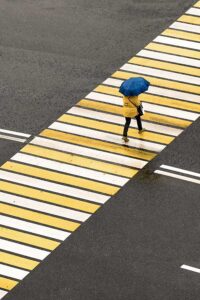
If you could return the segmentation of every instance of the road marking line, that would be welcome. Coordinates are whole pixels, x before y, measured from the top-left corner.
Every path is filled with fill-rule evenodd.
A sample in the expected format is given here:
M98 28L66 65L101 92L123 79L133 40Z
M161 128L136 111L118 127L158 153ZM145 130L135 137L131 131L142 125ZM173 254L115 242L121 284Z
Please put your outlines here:
M181 173L186 174L193 176L198 177L200 178L200 174L195 172L189 171L184 169L178 168L171 166L163 164L159 167L162 168L170 170Z
M0 138L3 139L10 140L23 143L26 142L26 139L16 138L18 137L13 137L6 135L0 134Z
M137 56L151 58L157 60L165 61L179 64L191 66L196 67L200 67L200 61L197 59L189 58L182 56L175 55L159 52L151 50L144 50L146 49L142 50L137 54ZM132 59L128 62L131 62L132 64Z
M156 170L155 172L154 170L154 173L170 177L175 178L182 180L183 180L194 183L199 184L200 184L200 180L195 179L188 177L180 175L173 173L160 170Z
M47 257L50 253L49 251L39 249L24 245L14 242L6 240L0 238L0 244L1 250L3 250L17 254L22 255L26 257L34 258L40 260L42 260Z
M42 260L54 249L74 231L96 211L132 177L171 142L177 136L194 121L199 117L200 109L199 66L200 52L199 34L200 30L198 16L194 17L191 13L199 13L191 9L174 23L119 70L112 75L83 99L42 132L1 167L0 174L1 190L0 194L2 217L0 221L3 226L1 243L5 249L1 263L9 269L30 270L38 264L38 260ZM119 92L119 87L123 80L132 77L142 76L150 81L151 85L148 91L140 97L146 111L143 117L143 124L147 130L143 134L139 135L136 129L136 124L134 121L129 131L130 141L128 145L122 142L121 137L124 121L122 114L122 96ZM9 271L0 279L0 289L8 291L19 282L3 277L9 275ZM165 173L165 175L194 182L199 184L200 180L168 171L156 169L155 173ZM28 136L18 136L0 130L0 134L7 135L27 141ZM194 172L185 174L194 176ZM200 7L199 1L194 6Z
M191 8L185 12L187 13L185 14L197 15L195 16L200 16L200 9L196 8Z
M101 204L105 203L110 197L106 196L93 192L80 189L51 182L23 175L9 172L4 169L5 170L0 170L0 178L9 181L37 188L47 190L47 191L59 193L68 196L72 196L76 197L78 195L79 198L85 200L92 201ZM9 166L7 170L12 170L13 168ZM34 175L34 170L33 173Z
M29 274L29 272L28 271L22 270L15 267L11 267L11 266L4 265L0 263L0 275L2 276L6 276L14 279L18 279L20 280L25 279L23 278Z
M168 29L163 32L162 31L162 35L167 36L178 38L186 40L192 40L190 41L200 42L200 39L199 34L186 32L185 30L185 32L178 30L172 29Z
M178 64L174 62L173 63L167 62L163 62L158 60L158 57L156 61L155 60L155 59L144 58L142 57L136 56L129 61L129 63L134 65L141 66L156 68L156 69L169 71L178 73L182 73L187 75L200 76L200 72L198 68L196 67L187 66Z
M60 217L82 222L86 221L91 215L87 213L77 211L57 206L50 204L44 203L26 198L2 192L0 192L0 201L4 203L12 204L18 206L23 207L28 209L46 213Z
M180 268L191 271L198 273L200 273L200 269L186 265L183 264Z
M90 109L79 107L72 107L68 112L68 114L71 114L84 117L91 118L98 120L102 120L108 122L115 123L120 125L124 125L125 122L123 117L118 115L115 115L98 111L91 111ZM164 134L169 135L175 136L179 135L182 131L182 130L177 129L166 126L159 125L143 121L143 125L145 128L147 130ZM132 128L136 128L136 122L133 121L130 126Z
M200 59L200 53L199 51L186 49L187 48L176 47L172 45L170 46L164 43L164 44L157 43L153 42L151 42L144 48L146 49L153 50L165 53L171 54L175 54L179 56L181 60L181 57L186 57L196 59Z
M129 64L125 64L119 69L131 72L138 73L151 76L153 73L154 77L156 77L178 81L183 82L191 84L200 85L200 78L188 75L181 74L174 72L160 70L153 68L140 66Z
M105 133L101 131L96 131L92 129L89 129L81 127L81 128L77 126L68 124L63 124L58 122L54 122L49 128L61 131L75 134L79 135L81 132L81 136L93 138L105 141L109 141L118 144L122 144L121 137L114 134L109 133ZM162 151L165 147L165 145L158 144L150 142L148 142L137 139L130 138L129 145L129 147L133 147L150 151L154 152L158 152ZM136 167L138 166L134 166L132 167Z
M51 228L46 226L33 223L23 220L21 220L7 216L1 215L0 222L1 225L17 229L25 231L30 233L37 234L42 236L51 238L63 241L68 237L69 237L71 233L60 229Z
M2 299L5 295L6 297L6 295L8 292L4 290L0 289L0 299ZM0 279L1 281L1 277Z
M1 251L0 252L0 262L9 265L13 265L11 266L17 267L28 270L33 270L37 265L38 267L39 262L31 259L20 257L20 256L9 253L8 253Z
M185 15L181 16L178 20L178 21L192 24L200 25L200 19L199 17L195 17L188 15Z
M194 42L185 40L180 40L182 39L175 38L164 36L157 36L153 41L158 43L171 45L174 46L178 46L184 48L188 48L194 50L200 50L200 44L198 42Z
M176 22L174 23L169 27L171 28L180 30L185 31L197 33L200 33L200 26L196 25L187 24L187 23Z
M68 174L71 174L76 175L82 177L91 179L106 183L112 183L115 185L121 186L125 184L128 180L129 179L125 178L108 174L102 173L104 172L90 170L85 168L74 166L67 164L59 162L48 160L50 159L41 158L33 156L26 154L18 153L12 157L12 160L24 163L49 169L54 170Z

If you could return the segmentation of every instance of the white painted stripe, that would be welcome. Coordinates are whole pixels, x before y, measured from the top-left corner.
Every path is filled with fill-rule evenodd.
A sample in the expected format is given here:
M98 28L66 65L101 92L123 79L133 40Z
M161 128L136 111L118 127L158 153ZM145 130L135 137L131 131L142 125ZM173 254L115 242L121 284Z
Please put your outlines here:
M49 251L39 249L24 245L14 242L2 239L0 239L0 248L3 250L22 255L40 260L42 260L47 257L50 253Z
M49 128L66 132L83 136L97 139L115 143L119 144L123 144L121 137L117 135L101 131L99 131L82 127L81 128L77 126L73 125L56 122L54 122ZM165 147L165 145L155 143L133 138L129 138L129 146L141 149L158 152L162 151ZM132 166L135 167L137 166Z
M183 180L194 183L199 184L200 184L200 180L195 179L188 177L176 174L170 172L166 172L161 170L157 170L153 172L155 173L166 176L176 178L182 180Z
M186 40L182 40L177 38L173 38L164 36L158 36L152 41L164 44L168 44L174 46L179 46L184 48L188 48L196 50L200 50L200 43L196 42L194 42Z
M157 113L169 116L175 117L192 121L194 121L198 119L199 115L198 113L189 112L184 110L172 108L166 107L159 105L147 103L143 103L144 109L145 111L154 112L152 113Z
M19 138L6 135L0 134L0 138L3 139L5 139L15 141L24 143L26 140L27 139L23 139Z
M185 31L197 33L200 33L200 26L196 25L188 24L186 23L176 22L174 23L169 27L172 28Z
M92 158L109 162L117 164L124 165L132 168L135 163L139 164L140 168L144 167L147 163L146 161L142 161L132 158L112 153L105 152L100 150L96 150L89 148L61 142L39 137L35 137L31 142L31 144L38 145L38 146L47 147L56 150L64 151L70 153L81 155Z
M8 292L1 289L0 290L0 299L1 299L6 296L7 293L8 295Z
M151 85L146 93L154 94L162 96L167 96L165 97L173 98L181 100L186 101L197 103L200 103L200 96L184 92L177 91L165 88L158 87L152 86Z
M59 184L50 182L45 180L42 180L27 176L9 172L9 171L0 170L0 178L9 181L14 182L41 189L66 195L77 197L77 196L81 199L83 199L91 201L98 203L104 203L110 198L109 196L105 196L100 194L88 191Z
M200 269L198 268L193 267L186 265L183 264L180 268L184 269L198 273L200 273Z
M107 94L95 92L92 92L89 94L84 98L89 99L90 99L102 102L116 105L121 106L123 102L121 97L116 96L112 96ZM104 84L118 86L116 87L120 86L123 81L122 80L114 79L111 78L106 80L102 83Z
M136 73L153 76L156 77L168 79L181 82L184 82L188 84L193 84L200 85L200 78L189 75L186 75L179 73L168 71L161 70L153 68L140 66L131 64L125 64L119 69L123 70Z
M8 216L1 215L0 222L1 225L17 229L21 230L35 234L38 234L42 236L60 240L63 241L68 237L71 235L71 234L72 233L61 230L52 228L46 226L33 223L32 222L24 221L11 217L6 217Z
M123 117L116 115L112 115L112 114L95 111L79 107L72 107L67 113L79 116L81 116L94 119L117 124L122 125L124 125L125 121ZM154 123L150 123L148 122L142 121L143 126L148 130L155 132L164 134L168 135L177 136L182 132L182 130L166 126L158 125ZM137 128L137 125L135 120L133 118L131 125L129 125L133 128Z
M14 279L18 279L20 280L25 279L23 278L29 274L29 272L18 268L5 265L0 263L0 275L6 276Z
M128 180L127 178L117 176L104 173L105 172L96 171L81 167L75 166L68 164L54 161L43 158L37 157L31 155L20 153L18 153L12 157L12 160L14 160L22 162L40 167L46 168L69 174L71 174L94 180L96 180L107 183L121 186L125 184Z
M200 16L200 9L198 8L191 8L185 12L187 13L185 14L197 15L195 16Z
M200 96L198 95L190 94L192 93L181 92L169 89L154 86L150 86L148 90L146 93L154 94L156 95L165 96L171 98L179 99L180 100L187 101L191 102L200 103ZM116 79L112 78L107 78L103 83L103 84L112 85L110 86L120 87L121 83L122 85L123 80ZM92 94L91 92L89 95ZM118 98L120 97L115 97ZM88 96L87 97L88 99Z
M143 49L145 50L141 50L137 55L141 57L151 58L157 60L165 61L185 65L196 67L200 67L200 60L189 58L181 56L168 54L163 53L154 51L147 50ZM156 61L155 62L156 64Z
M27 134L15 131L8 130L2 129L0 127L0 132L14 135L22 137L24 137L28 138L32 135L28 134Z
M31 199L18 196L9 194L8 193L0 192L0 201L13 205L19 206L25 208L41 212L44 212L53 215L78 221L84 222L85 221L92 215L90 214L73 210L53 205L37 201Z
M170 170L181 173L193 176L198 177L200 178L200 174L195 172L190 171L183 169L170 166L162 164L160 167L161 168L167 169Z

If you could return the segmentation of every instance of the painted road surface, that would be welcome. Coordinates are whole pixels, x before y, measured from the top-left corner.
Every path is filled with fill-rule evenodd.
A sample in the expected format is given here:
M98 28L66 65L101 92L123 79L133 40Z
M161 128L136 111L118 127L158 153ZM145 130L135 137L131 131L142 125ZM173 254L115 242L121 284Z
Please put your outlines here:
M200 27L200 5L198 1L194 6L165 30L142 50L74 106L32 140L0 168L0 180L1 190L0 194L1 218L1 235L0 244L1 248L0 275L0 298L2 298L22 280L43 260L105 203L121 189L124 185L164 149L189 126L198 119L200 111L200 80L199 61L200 39L199 35ZM134 120L129 132L130 140L128 144L123 144L121 137L124 121L122 115L122 99L118 89L124 79L143 75L152 85L146 94L139 96L144 105L145 113L143 120L146 131L139 135Z

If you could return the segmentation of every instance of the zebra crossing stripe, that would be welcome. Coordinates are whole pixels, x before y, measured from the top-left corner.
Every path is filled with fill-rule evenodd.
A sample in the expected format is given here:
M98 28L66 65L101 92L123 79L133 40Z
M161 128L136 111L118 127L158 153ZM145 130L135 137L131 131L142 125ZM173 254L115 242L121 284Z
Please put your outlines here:
M115 194L153 158L157 155L199 117L200 109L200 82L199 78L200 56L200 25L200 0L196 4L118 70L61 116L52 124L35 137L7 162L0 169L0 207L2 215L0 221L2 228L0 235L0 299L19 283L22 279L66 239L84 222ZM130 140L127 146L121 139L124 122L122 114L122 96L119 92L119 87L126 78L141 76L150 81L151 85L148 91L139 96L144 105L145 113L142 118L146 131L139 134L134 119L128 132ZM163 165L156 173L164 175L199 183L198 177L188 171L171 169ZM0 130L0 135L10 136L27 141L30 136L22 134Z

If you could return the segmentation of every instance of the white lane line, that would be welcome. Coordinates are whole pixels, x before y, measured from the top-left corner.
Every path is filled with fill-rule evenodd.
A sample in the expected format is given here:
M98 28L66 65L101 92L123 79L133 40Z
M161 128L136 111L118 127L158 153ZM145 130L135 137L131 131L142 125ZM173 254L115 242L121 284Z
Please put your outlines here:
M45 203L44 203L19 196L17 196L2 192L0 192L0 201L13 205L19 206L25 208L41 212L43 212L56 216L83 222L87 220L91 215L91 214L86 213L73 210L53 205Z
M153 172L155 173L166 176L179 179L182 180L183 180L197 184L200 184L200 180L194 179L193 178L180 175L169 172L164 171L160 170L157 170Z
M165 88L158 87L154 86L150 86L147 92L145 93L154 94L160 96L165 96L167 97L191 102L200 103L200 96L198 95L190 94L192 93L181 92ZM102 84L111 85L111 86L120 87L120 86L123 81L123 80L111 78L107 78ZM90 93L87 97L93 93Z
M0 275L6 276L14 279L18 279L20 280L25 279L23 278L29 274L29 272L18 268L5 265L0 263Z
M185 31L197 33L200 33L200 26L196 25L187 24L187 23L176 22L174 23L169 27L171 28Z
M105 196L97 193L84 190L77 188L75 188L68 186L51 182L44 180L38 179L31 177L14 173L8 171L0 170L0 178L9 181L14 182L41 189L66 195L77 197L77 196L81 199L82 199L102 204L106 202L110 197L111 196Z
M94 100L102 102L116 105L121 106L123 102L122 97L114 96L102 93L95 92L91 92L84 98ZM103 84L113 85L118 87L119 86L120 86L123 81L122 80L114 79L110 78L110 80L108 79L103 82ZM115 84L110 84L113 83ZM118 85L115 85L116 84Z
M147 164L147 161L143 161L117 154L105 152L100 150L95 150L90 148L84 147L62 142L44 138L39 137L35 137L31 142L31 144L44 147L51 148L51 149L63 151L69 153L86 156L87 157L105 161L126 166L128 167L132 167L137 163L138 167L142 168L143 167Z
M126 63L120 68L121 70L130 71L130 72L153 76L156 77L168 79L175 81L183 82L189 84L191 84L200 85L200 78L194 76L188 75L186 75L179 73L169 71L165 71L149 67L145 67L137 65L131 64Z
M147 50L143 49L145 50L141 50L137 55L138 56L158 60L175 63L185 65L196 67L200 67L200 60L189 58L181 56L169 54L167 54L160 52L153 51ZM174 24L176 24L175 22ZM156 61L155 62L156 64Z
M23 143L26 142L26 139L16 138L18 137L13 137L6 135L0 134L0 139L5 139L14 141Z
M7 251L21 255L28 257L35 258L35 259L42 260L47 257L50 253L49 251L39 249L24 245L14 242L6 240L0 238L0 248L3 250Z
M163 164L159 167L162 168L167 169L173 171L189 175L193 176L198 177L200 178L200 174L195 172L190 171L183 169L170 166Z
M122 186L127 183L128 179L126 178L108 174L105 173L100 171L96 171L84 168L83 167L73 166L69 164L46 159L44 158L36 157L31 155L20 153L18 153L12 157L12 161L13 160L40 167L46 168L57 171L79 176L86 178L103 182L110 184L114 184L117 185Z
M198 273L200 273L200 269L193 267L183 264L180 268L191 271Z
M97 111L95 111L79 107L73 107L66 113L75 115L104 121L121 125L124 125L125 121L124 117L118 116L119 115L114 115ZM160 133L168 135L177 136L182 132L182 130L166 126L159 125L152 123L142 121L143 124L146 129L157 133ZM135 122L133 118L131 125L132 128L137 128L136 122Z
M41 225L26 221L23 221L12 217L8 217L3 215L1 215L0 222L1 225L17 229L25 231L30 233L37 234L41 235L42 236L51 238L63 241L68 237L72 234L71 233L58 229L51 228L44 225Z
M83 136L93 138L100 140L107 141L119 144L123 144L121 137L117 135L101 131L98 131L81 127L81 128L77 126L73 125L60 123L58 122L54 122L53 124L49 126L49 128L66 132ZM158 152L162 151L166 146L164 145L155 143L133 138L129 138L129 146L137 148L151 151Z
M198 8L191 8L185 12L185 14L189 14L193 15L200 16L200 9Z
M1 299L6 296L7 293L8 295L8 292L1 289L0 290L0 299Z
M0 127L0 133L3 132L1 133L5 133L17 136L20 137L18 136L28 138L32 135L28 134L22 133L21 132L8 130L2 129Z
M187 48L195 50L200 50L200 43L196 42L188 41L189 40L184 40L176 38L174 38L163 36L158 36L152 41L154 42L163 43L161 44L166 44L174 46L179 46L185 48Z

